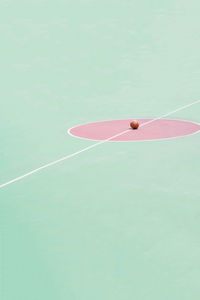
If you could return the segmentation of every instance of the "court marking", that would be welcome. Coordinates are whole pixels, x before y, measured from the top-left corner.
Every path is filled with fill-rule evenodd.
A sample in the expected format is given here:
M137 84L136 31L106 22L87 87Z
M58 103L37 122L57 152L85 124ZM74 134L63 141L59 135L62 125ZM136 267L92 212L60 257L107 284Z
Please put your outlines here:
M78 151L63 157L50 163L44 165L25 174L15 178L0 185L0 189L11 184L21 180L44 169L50 167L59 163L66 160L78 155L79 154L98 146L107 142L129 131L131 129L128 129L107 139L96 143L92 145L82 149ZM184 109L191 106L196 104L200 102L200 100L199 100L183 106L166 114L162 115L147 122L140 125L142 126L139 127L145 126L151 123L166 117Z
M83 123L70 128L67 133L71 136L75 138L83 140L96 141L101 141L105 139L88 138L90 137L76 135L76 133L72 133L72 130L75 129L81 128L82 126L86 128L84 129L87 130L87 126L94 125L99 125L102 123L110 123L112 127L112 122L115 122L120 121L118 122L124 121L129 122L133 119L118 119L114 120L107 120L94 122L88 123ZM176 135L169 137L152 138L148 139L149 138L139 139L116 140L112 140L109 142L116 143L120 143L129 142L127 143L134 142L139 142L156 141L167 140L184 137L194 135L200 132L200 129L191 133L189 133L178 135L176 137ZM161 121L164 120L172 121L177 122L182 122L190 124L196 125L200 128L200 123L194 122L194 121L179 119L161 119ZM139 121L146 119L151 119L152 121L152 118L135 118ZM129 131L132 131L131 127L130 129L129 127ZM142 124L139 126L142 127ZM137 130L136 133L137 135Z

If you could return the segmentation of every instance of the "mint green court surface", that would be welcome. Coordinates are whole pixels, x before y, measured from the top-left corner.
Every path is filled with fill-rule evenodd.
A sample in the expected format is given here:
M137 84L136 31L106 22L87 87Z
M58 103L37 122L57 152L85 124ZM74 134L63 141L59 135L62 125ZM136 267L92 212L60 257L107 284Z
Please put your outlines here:
M39 0L2 0L0 4L1 78L0 117L0 300L200 300L200 294L200 149L200 133L193 135L165 140L134 142L107 142L94 146L97 141L76 138L68 134L69 128L86 123L122 119L154 119L170 113L169 118L200 123L200 2L196 0L139 1L129 0L59 0L55 1ZM14 182L9 182L43 166L47 166ZM67 156L66 159L48 167L47 165Z

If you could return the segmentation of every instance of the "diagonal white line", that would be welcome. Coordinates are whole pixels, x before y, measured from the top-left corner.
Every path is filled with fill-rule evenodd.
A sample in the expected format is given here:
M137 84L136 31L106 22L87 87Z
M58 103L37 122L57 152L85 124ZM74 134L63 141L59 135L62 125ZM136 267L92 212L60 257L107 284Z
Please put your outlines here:
M6 186L23 179L46 168L50 167L59 163L66 160L78 155L86 151L96 147L109 141L126 133L130 131L130 129L128 129L104 140L96 143L92 145L82 149L69 155L63 157L50 163L44 165L25 174L9 181L0 185L0 189L1 189ZM184 109L189 107L198 103L200 103L200 100L194 102L183 106L166 114L160 116L140 125L140 127L145 126L151 123L156 121L173 114Z

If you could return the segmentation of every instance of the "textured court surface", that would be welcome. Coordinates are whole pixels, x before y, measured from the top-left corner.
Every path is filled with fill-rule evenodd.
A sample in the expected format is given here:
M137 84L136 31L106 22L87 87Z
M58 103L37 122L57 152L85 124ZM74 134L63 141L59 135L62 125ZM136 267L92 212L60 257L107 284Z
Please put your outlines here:
M189 300L200 300L200 247L199 228L200 200L199 177L200 164L199 159L200 133L167 140L123 143L108 142L0 189L0 299L5 300ZM153 119L200 99L200 72L199 1L160 1L68 0L49 1L43 0L13 0L0 2L1 64L0 130L0 185L41 166L94 144L95 141L72 137L67 133L68 129L80 124L122 119ZM200 104L196 104L174 114L167 118L200 123Z

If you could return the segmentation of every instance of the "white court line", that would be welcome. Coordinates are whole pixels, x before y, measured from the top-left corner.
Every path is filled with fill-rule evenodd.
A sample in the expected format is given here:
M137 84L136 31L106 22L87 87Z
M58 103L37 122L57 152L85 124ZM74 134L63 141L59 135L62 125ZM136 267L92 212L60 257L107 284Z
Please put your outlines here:
M5 183L0 185L0 189L1 189L6 186L23 179L26 177L27 177L44 169L57 164L63 161L71 158L78 155L79 154L98 146L107 142L125 133L130 131L130 129L128 129L107 139L96 143L83 149L66 156L63 157L57 160L42 166L27 173L23 175L9 181ZM173 114L179 111L196 104L200 102L200 100L194 102L183 106L179 108L161 116L153 119L147 122L140 125L140 127L145 126L151 123L156 121Z

